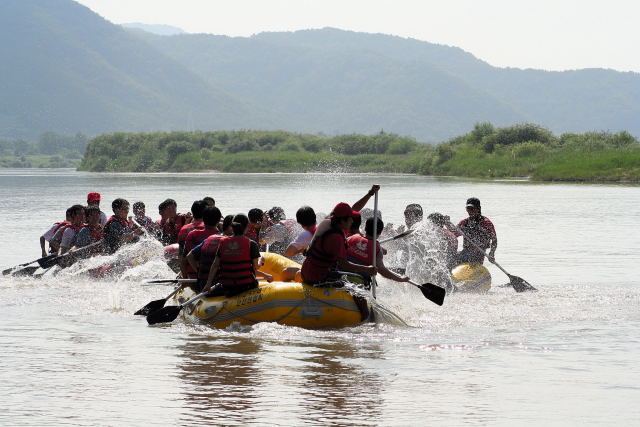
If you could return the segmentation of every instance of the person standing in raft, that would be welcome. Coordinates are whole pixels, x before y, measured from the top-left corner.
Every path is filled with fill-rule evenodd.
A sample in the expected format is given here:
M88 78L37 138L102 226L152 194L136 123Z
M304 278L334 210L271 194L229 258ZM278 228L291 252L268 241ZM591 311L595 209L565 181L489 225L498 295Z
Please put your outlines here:
M242 214L236 214L233 219L232 226L234 235L230 237L225 237L220 240L216 257L212 265L203 291L208 291L210 296L223 296L231 297L258 287L256 276L260 254L258 244L244 235L249 223L248 217ZM217 283L214 286L214 278Z
M221 211L216 207L206 207L203 211L202 215L204 227L203 229L194 229L187 234L184 244L184 256L181 260L181 269L182 277L194 279L198 277L198 262L195 255L190 252L211 236L222 237L218 230L218 225L221 218ZM213 256L209 264L209 268L213 260ZM200 257L200 250L198 250L198 257ZM212 254L215 258L215 249ZM217 243L214 248L217 250ZM210 271L207 269L206 274ZM191 259L188 258L191 254Z
M350 229L353 222L353 217L360 214L353 210L347 203L341 202L334 207L330 221L330 227L325 231L317 230L313 240L307 252L307 256L301 267L301 274L303 282L309 284L320 284L327 282L340 280L341 275L336 269L371 275L376 274L377 270L375 266L355 264L347 260L347 242L344 234Z
M159 213L161 215L161 219L156 222L161 231L161 242L166 245L177 243L179 232L183 226L191 221L191 214L177 214L177 204L175 200L171 199L167 199L158 205Z
M80 230L83 226L85 218L84 207L81 205L75 205L70 208L71 217L70 218L70 224L64 229L60 243L60 247L58 255L62 255L66 253L75 245L76 239Z
M117 198L112 203L112 209L114 213L107 221L103 230L106 251L110 254L115 253L123 244L133 242L137 237L143 233L142 228L136 227L128 220L129 206L129 202L121 198Z
M99 221L102 227L106 224L107 218L106 214L100 210L100 203L101 197L100 193L94 192L90 192L87 196L87 206L90 207L94 206L98 208L99 212Z
M445 225L458 237L464 234L462 251L457 254L456 259L457 264L472 262L483 263L485 255L483 251L474 246L471 241L485 250L490 247L490 252L486 255L490 261L493 262L498 243L495 228L492 222L481 214L481 204L478 198L472 197L467 200L466 207L469 217L461 220L456 228L450 221Z

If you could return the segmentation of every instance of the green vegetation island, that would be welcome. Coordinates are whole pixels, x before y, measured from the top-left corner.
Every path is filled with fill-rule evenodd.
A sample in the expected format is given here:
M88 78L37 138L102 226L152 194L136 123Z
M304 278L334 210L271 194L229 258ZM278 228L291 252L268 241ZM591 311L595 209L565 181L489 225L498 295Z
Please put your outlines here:
M193 172L206 171L229 172L310 172L322 171L411 173L425 175L488 178L526 177L532 180L547 181L571 181L640 182L640 141L626 131L615 133L606 132L564 133L558 137L543 127L533 124L520 124L508 127L497 128L489 123L477 123L471 132L436 145L420 143L414 139L383 132L371 136L356 134L333 136L303 134L280 131L253 131L249 130L197 132L118 133L99 135L89 142L78 170L98 172Z

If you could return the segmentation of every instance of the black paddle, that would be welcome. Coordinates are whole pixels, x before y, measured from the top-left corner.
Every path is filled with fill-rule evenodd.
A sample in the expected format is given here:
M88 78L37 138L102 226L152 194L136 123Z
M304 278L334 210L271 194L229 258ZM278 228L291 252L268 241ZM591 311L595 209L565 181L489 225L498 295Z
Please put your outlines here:
M55 254L51 254L47 256L30 262L29 262L18 265L11 268L6 269L2 271L2 274L5 275L11 274L13 271L21 267L24 267L29 265L35 263L45 262L46 260L55 258L59 255Z
M443 304L446 293L445 289L431 283L427 283L420 285L410 280L409 283L419 288L424 296L431 301L440 306L444 305Z
M140 309L133 314L135 315L147 315L158 310L162 309L167 301L184 287L181 285L175 288L168 296L162 299L155 300L150 302Z
M160 284L181 283L196 283L198 279L160 279L158 280L148 280L143 283L146 284L150 284L148 285L156 284Z
M209 292L202 292L189 300L177 306L172 306L164 307L156 311L151 313L147 316L147 320L148 324L153 325L153 324L170 322L176 319L183 308L188 305L199 299L207 294Z
M403 238L413 233L414 230L407 230L395 236L380 240L379 243L384 243L402 238Z

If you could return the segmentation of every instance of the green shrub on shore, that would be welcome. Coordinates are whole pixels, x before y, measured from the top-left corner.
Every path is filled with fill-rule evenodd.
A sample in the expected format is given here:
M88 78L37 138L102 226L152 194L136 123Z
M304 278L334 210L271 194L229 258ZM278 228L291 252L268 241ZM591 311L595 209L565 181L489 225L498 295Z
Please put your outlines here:
M640 142L627 132L610 133L606 132L566 133L556 137L550 131L534 124L519 124L511 127L497 128L489 123L477 123L471 132L434 146L419 143L413 139L383 132L371 136L352 134L332 137L274 131L161 132L145 134L119 133L95 137L89 144L79 169L93 171L180 172L210 170L225 172L280 172L341 171L418 173L428 175L437 175L497 178L504 177L530 177L537 180L640 181Z

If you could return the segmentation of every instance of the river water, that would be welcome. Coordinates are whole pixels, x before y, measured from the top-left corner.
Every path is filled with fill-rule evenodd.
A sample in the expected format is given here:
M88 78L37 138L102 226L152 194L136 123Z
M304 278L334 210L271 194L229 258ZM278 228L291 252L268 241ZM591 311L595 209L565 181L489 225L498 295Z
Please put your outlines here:
M426 212L439 211L461 220L467 196L481 198L484 212L495 223L500 241L496 258L506 270L531 282L540 292L520 294L498 285L509 281L495 266L489 266L495 287L486 295L451 294L440 308L422 297L418 290L380 280L379 300L410 325L370 324L339 330L312 331L270 324L217 330L177 320L168 325L149 327L143 318L131 315L139 307L170 292L170 286L141 286L142 279L172 276L158 259L141 264L120 278L97 280L75 272L41 279L0 277L0 425L462 425L634 425L640 420L640 309L640 187L631 185L543 184L520 181L479 181L398 175L300 174L93 174L64 170L0 170L0 265L2 269L40 257L38 238L71 204L84 202L87 191L101 191L105 213L116 196L145 202L152 217L159 202L170 196L178 201L179 211L186 211L194 199L213 196L224 215L280 204L290 218L305 203L326 214L337 201L355 202L375 183L381 184L380 208L385 221L400 223L405 204L421 203Z

